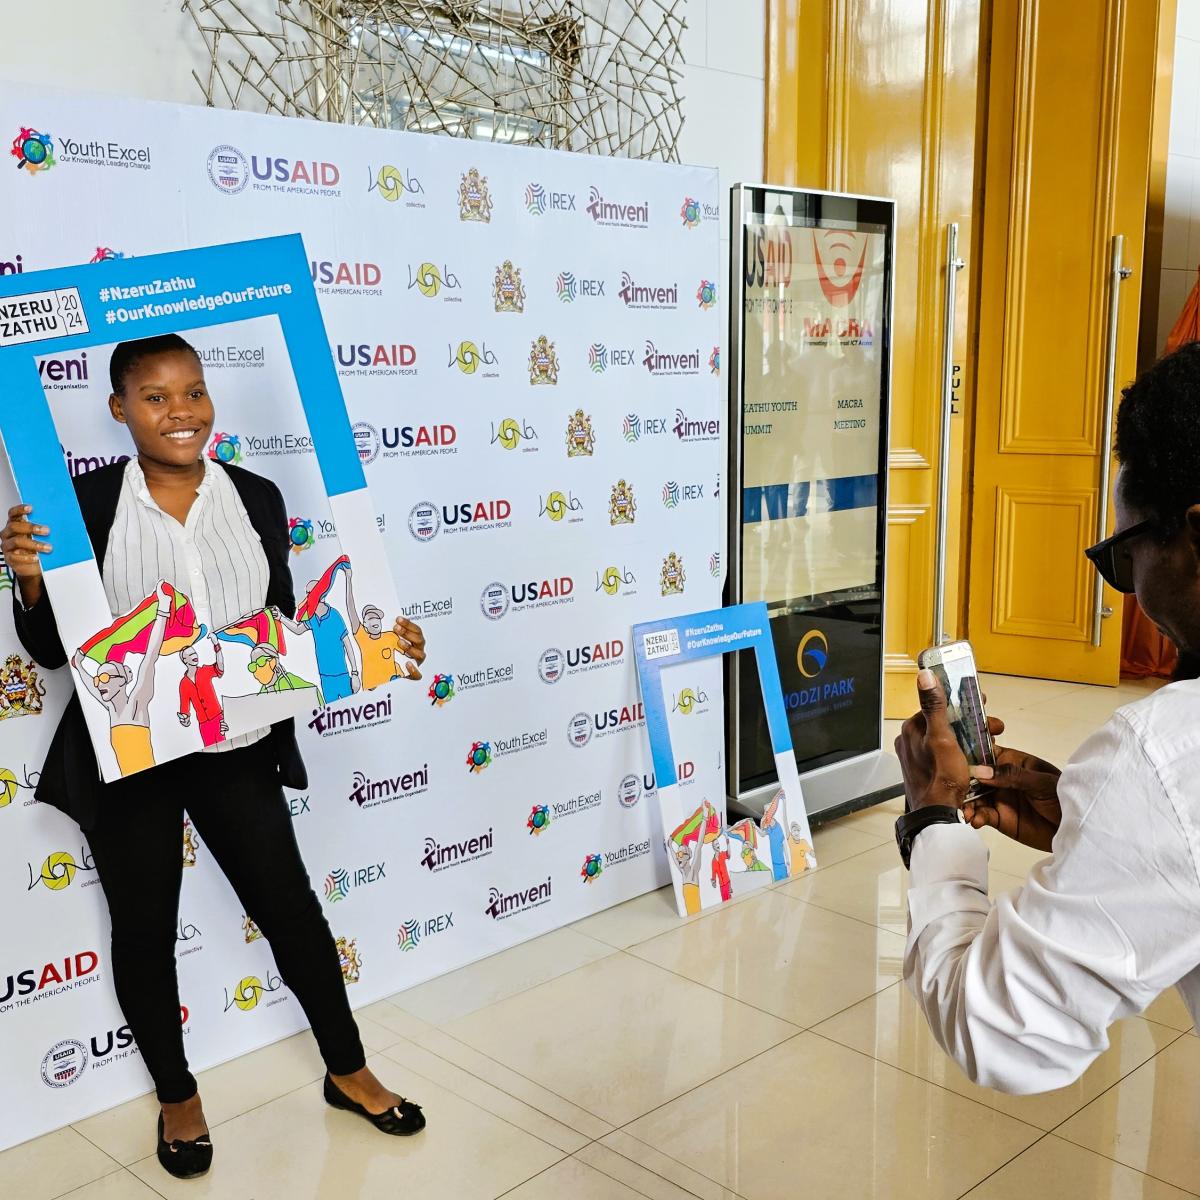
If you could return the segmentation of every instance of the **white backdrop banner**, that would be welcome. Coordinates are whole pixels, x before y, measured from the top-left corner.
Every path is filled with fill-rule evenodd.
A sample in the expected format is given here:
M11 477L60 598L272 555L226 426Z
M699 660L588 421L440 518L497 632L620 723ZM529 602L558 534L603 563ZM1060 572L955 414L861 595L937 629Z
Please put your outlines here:
M630 635L632 624L720 605L722 419L717 289L718 183L715 171L0 86L0 130L12 139L12 162L0 179L0 274L106 259L301 232L404 614L424 625L430 650L424 678L327 707L298 722L311 790L288 797L314 887L324 899L355 1008L668 882ZM63 672L38 671L15 640L4 574L0 575L0 1051L10 1101L0 1149L123 1101L151 1086L111 990L107 917L84 835L70 820L32 800L41 763L70 686ZM185 825L178 951L183 1023L192 1067L206 1068L303 1028L305 1019L276 972L272 956L193 830ZM194 334L218 413L210 454L271 476L289 503L297 587L312 578L305 552L330 533L327 511L312 489L313 455L302 430L274 427L255 404L287 371L275 328L246 321ZM130 454L129 440L107 414L107 354L83 352L38 363L73 476ZM689 718L676 774L697 799L723 796L721 673L716 659L698 682L716 702ZM4 509L17 497L7 481L0 486Z

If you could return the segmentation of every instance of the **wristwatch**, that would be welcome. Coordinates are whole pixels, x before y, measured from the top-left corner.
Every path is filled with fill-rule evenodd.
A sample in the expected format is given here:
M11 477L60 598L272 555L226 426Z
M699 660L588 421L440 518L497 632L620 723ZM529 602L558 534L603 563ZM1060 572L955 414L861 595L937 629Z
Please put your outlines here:
M918 833L928 826L941 823L960 823L962 819L959 809L953 806L931 805L904 814L897 819L895 826L895 836L904 867L909 868L913 841Z

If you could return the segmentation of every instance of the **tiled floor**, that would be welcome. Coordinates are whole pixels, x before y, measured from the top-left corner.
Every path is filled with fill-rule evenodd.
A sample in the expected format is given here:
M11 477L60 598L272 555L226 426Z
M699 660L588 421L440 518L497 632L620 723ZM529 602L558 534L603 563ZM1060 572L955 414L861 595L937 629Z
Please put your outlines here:
M1039 1097L1012 1098L973 1086L936 1049L900 980L907 884L892 843L895 802L833 823L815 835L821 869L713 913L679 922L668 892L651 894L361 1011L363 1031L376 1071L425 1106L430 1129L412 1142L394 1142L320 1103L321 1064L307 1035L294 1038L206 1073L200 1078L216 1145L216 1166L202 1181L180 1183L163 1174L153 1156L154 1103L148 1096L0 1155L0 1197L118 1200L161 1197L482 1200L790 1200L794 1197L1005 1200L1156 1200L1200 1194L1200 1046L1185 1008L1173 993L1113 1031L1111 1048L1074 1086ZM1147 684L1108 689L988 678L989 710L1009 721L1006 741L1059 762L1115 707L1146 694ZM992 892L1016 888L1037 854L992 838Z

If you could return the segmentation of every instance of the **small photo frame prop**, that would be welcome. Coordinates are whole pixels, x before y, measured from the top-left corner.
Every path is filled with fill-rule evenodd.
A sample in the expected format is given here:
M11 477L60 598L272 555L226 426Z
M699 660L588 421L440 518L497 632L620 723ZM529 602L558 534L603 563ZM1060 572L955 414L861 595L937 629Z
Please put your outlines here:
M796 876L817 866L788 724L766 606L758 602L643 623L633 627L633 644L646 718L666 850L680 917L729 902L736 893ZM724 797L686 798L678 782L662 674L672 668L742 650L754 651L780 787L758 822L749 817L729 823Z
M407 672L388 615L398 612L395 589L299 234L0 278L0 433L21 499L33 507L32 521L49 527L53 551L42 556L44 579L103 778L112 781L386 682ZM258 429L286 429L296 455L283 470L303 517L292 517L287 531L293 553L310 549L294 615L259 604L213 625L188 578L160 580L113 613L72 486L72 475L128 455L81 459L66 447L113 434L98 427L108 390L105 367L116 343L178 333L196 348L216 412L204 449L210 475L242 460L239 437L227 430L246 420ZM213 373L205 347L219 336L224 345L245 346L250 340L277 365L262 384L223 409L221 393L237 391ZM269 463L254 459L245 467L272 479ZM315 542L313 516L328 533Z

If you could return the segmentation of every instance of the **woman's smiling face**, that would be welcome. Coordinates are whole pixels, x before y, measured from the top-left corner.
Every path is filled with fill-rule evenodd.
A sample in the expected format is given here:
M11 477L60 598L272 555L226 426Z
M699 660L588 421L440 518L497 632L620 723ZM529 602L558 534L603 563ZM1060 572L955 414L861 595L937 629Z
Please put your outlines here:
M184 467L195 463L202 455L214 422L214 408L205 383L202 365L193 351L179 349L152 354L135 360L125 375L122 392L109 397L113 418L127 425L140 457L171 467Z

